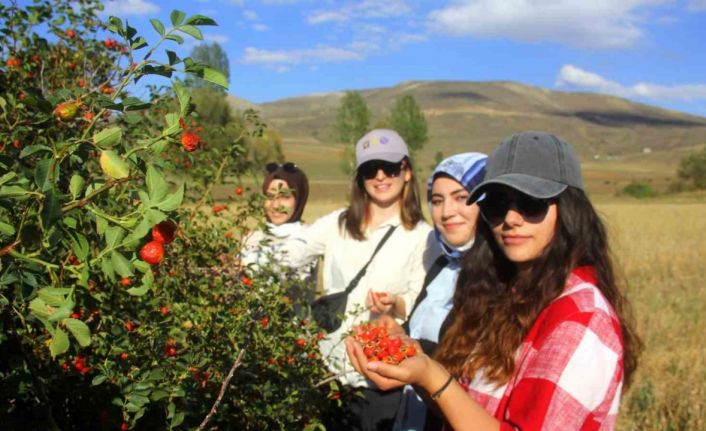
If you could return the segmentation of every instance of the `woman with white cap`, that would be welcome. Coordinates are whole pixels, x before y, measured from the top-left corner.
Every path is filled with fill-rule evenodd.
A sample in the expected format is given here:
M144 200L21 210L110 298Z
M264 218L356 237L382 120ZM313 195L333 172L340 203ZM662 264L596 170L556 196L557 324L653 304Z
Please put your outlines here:
M423 353L395 365L367 361L360 345L351 338L346 341L355 367L383 388L393 388L403 384L415 384L429 396L429 402L439 408L450 427L456 430L614 430L621 395L630 382L641 346L630 317L628 302L616 284L604 226L584 191L579 162L569 144L553 135L542 132L517 133L503 141L488 158L485 180L473 189L468 202L478 202L483 222L479 224L474 244L465 256L455 291L450 323L432 359Z
M326 425L332 429L360 429L365 430L390 429L401 398L401 391L380 391L354 369L347 357L342 337L355 326L384 314L405 320L422 286L426 271L437 255L425 254L432 227L424 222L420 204L418 187L405 142L394 130L376 129L363 136L356 144L356 170L352 182L348 207L324 216L305 228L297 238L286 242L283 251L286 265L294 268L308 265L314 259L323 256L323 296L347 291L344 317L338 327L331 327L328 334L319 342L323 357L332 372L338 374L342 384L361 388L364 398L352 397L344 403L345 412L335 412L335 418Z

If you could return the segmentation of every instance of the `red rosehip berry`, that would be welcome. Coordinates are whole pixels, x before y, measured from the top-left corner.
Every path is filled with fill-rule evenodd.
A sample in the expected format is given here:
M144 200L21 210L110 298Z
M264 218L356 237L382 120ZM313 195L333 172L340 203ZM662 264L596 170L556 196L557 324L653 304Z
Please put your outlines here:
M129 332L131 332L135 329L135 325L133 322L129 321L126 321L124 325L125 329Z
M298 338L296 341L297 346L302 347L306 345L306 340L302 338Z
M123 287L127 287L131 285L132 283L131 279L126 277L123 277L120 282L120 283Z
M239 196L242 195L243 191L243 188L241 187L237 187L235 190L235 194Z
M140 251L140 255L141 259L151 265L159 264L162 260L164 256L164 249L162 243L155 241L151 241L144 245Z
M162 306L160 309L162 316L166 316L169 312L169 308L165 306Z
M242 284L248 287L251 287L253 284L253 280L248 277L244 276L241 279Z
M222 211L228 207L224 205L214 205L212 208L212 209L214 213L218 213Z
M174 222L170 221L163 221L152 228L152 239L163 244L169 244L174 240L177 226Z
M194 133L190 132L184 132L181 137L181 143L184 149L188 152L192 152L196 150L199 146L201 141L200 137Z
M73 38L76 34L74 30L72 29L68 29L66 32L66 36L69 38Z
M260 323L261 323L262 328L266 328L268 325L269 320L268 317L263 317L265 318L262 318Z
M127 360L129 356L126 352L122 352L120 355L120 359L123 360Z

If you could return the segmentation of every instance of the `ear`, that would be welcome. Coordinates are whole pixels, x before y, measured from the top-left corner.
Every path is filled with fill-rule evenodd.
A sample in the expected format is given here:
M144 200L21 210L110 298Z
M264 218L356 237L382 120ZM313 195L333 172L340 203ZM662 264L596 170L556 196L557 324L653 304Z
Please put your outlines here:
M404 181L407 182L411 181L412 179L412 172L410 167L408 165L404 170Z

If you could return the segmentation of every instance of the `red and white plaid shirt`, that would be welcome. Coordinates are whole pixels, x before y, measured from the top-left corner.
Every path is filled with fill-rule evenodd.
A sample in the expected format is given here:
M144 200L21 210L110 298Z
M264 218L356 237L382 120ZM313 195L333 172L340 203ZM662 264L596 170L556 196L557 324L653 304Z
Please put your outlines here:
M621 394L623 375L623 349L620 323L613 309L596 286L593 268L582 267L574 270L568 279L564 292L541 312L519 349L515 372L508 383L499 388L485 380L480 372L471 382L461 380L470 396L501 422L500 431L519 430L525 431L554 430L614 430Z

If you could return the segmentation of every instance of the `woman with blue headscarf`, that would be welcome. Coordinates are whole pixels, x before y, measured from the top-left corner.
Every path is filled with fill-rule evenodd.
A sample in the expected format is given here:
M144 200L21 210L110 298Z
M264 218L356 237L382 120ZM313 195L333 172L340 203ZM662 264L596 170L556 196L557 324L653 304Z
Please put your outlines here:
M448 158L441 162L432 173L427 184L427 198L437 241L443 252L427 273L422 290L414 305L409 319L403 326L405 332L418 341L427 355L431 356L444 329L444 323L453 304L453 296L463 254L473 245L479 209L477 204L466 205L471 190L484 179L487 155L479 153L463 153ZM427 411L424 403L411 386L406 386L394 429L401 430L422 430L425 426ZM401 330L393 319L381 318L392 334ZM434 416L430 414L429 421L434 423Z

